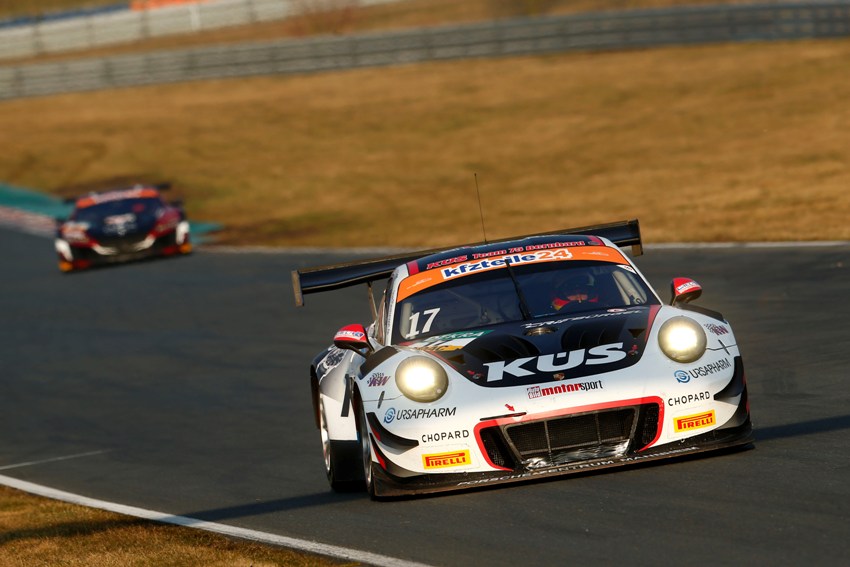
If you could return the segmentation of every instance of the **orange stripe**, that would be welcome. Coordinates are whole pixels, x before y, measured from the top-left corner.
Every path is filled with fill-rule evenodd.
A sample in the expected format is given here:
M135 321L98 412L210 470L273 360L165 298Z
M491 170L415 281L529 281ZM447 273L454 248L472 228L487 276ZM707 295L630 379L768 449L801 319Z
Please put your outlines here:
M490 261L503 259L511 256L529 254L541 254L540 258L530 263L578 260L591 260L623 264L628 263L618 249L600 246L583 246L557 249L513 253L463 262L437 268L416 274L410 276L401 282L398 292L397 303L414 294L445 281L442 270L457 268L464 265L474 264L485 259ZM550 254L566 249L572 257L568 260ZM471 273L480 273L477 271L455 277L462 277ZM503 267L489 269L504 269ZM544 251L549 254L543 255Z

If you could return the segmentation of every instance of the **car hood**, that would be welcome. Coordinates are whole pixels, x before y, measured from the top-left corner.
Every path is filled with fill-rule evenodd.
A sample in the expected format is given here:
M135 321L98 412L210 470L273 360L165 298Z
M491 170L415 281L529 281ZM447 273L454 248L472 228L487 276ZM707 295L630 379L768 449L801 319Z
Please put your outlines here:
M482 387L508 387L582 378L627 368L637 363L645 352L651 325L661 306L656 305L604 310L503 324L485 328L441 335L402 345L428 352L440 358L468 380Z
M153 229L156 223L156 219L150 215L136 215L128 212L128 214L114 215L106 217L98 223L91 225L86 232L93 238L98 239L109 239L127 236L146 235Z

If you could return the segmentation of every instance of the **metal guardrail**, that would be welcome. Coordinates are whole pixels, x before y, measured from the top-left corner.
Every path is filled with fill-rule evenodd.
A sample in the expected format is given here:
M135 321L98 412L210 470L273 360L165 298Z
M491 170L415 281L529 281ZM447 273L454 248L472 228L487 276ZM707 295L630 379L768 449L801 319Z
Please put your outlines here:
M233 45L87 59L42 64L0 68L0 99L161 83L258 75L291 74L475 57L492 57L592 50L625 49L677 44L829 38L850 36L850 3L841 1L797 4L729 5L598 13L522 19L382 33Z
M206 2L179 4L147 10L130 10L128 2L120 9L114 7L82 11L75 17L49 17L29 25L0 27L0 59L22 58L131 42L170 35L188 33L283 19L298 14L311 7L309 0L211 0ZM394 2L399 0L350 0L352 6L364 6ZM340 6L346 6L345 0L337 0ZM317 2L316 9L325 4Z

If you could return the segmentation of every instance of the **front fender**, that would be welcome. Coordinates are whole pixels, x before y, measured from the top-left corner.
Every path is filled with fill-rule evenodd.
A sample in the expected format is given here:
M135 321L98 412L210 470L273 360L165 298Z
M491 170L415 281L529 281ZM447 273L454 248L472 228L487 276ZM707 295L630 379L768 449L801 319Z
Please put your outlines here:
M315 389L314 405L318 424L318 413L320 406L324 411L325 422L331 441L357 440L357 432L353 402L353 383L359 371L359 367L363 360L358 354L348 351L338 363L321 375L317 372L310 377Z

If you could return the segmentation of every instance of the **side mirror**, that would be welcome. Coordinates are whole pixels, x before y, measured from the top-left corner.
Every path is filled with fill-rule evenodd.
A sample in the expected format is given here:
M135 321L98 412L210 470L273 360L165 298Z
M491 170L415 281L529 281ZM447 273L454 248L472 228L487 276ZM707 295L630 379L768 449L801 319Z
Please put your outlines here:
M369 341L364 325L358 324L352 324L341 328L335 335L333 343L337 348L351 350L365 356L374 351Z
M671 287L672 295L670 304L673 306L688 303L698 298L702 292L702 287L695 281L689 278L680 277L674 278L671 282Z

